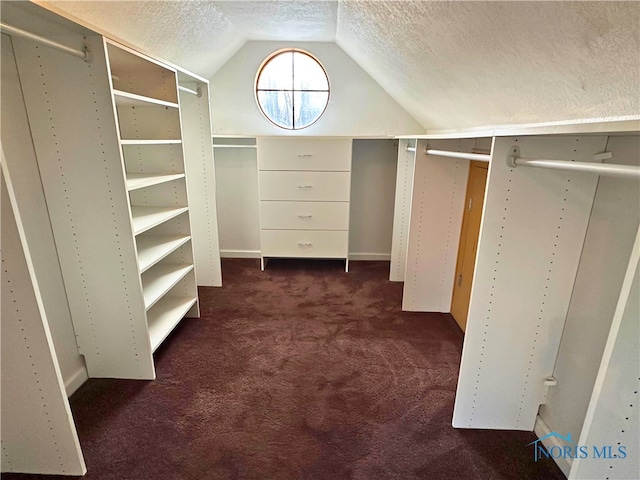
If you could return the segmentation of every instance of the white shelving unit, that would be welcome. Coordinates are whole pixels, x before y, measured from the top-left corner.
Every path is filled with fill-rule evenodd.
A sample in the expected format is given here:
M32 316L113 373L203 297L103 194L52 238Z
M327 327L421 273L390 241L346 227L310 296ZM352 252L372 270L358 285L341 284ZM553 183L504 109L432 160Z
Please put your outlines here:
M176 70L97 35L88 35L86 41L92 53L92 61L88 64L62 53L51 52L44 56L36 42L16 41L17 59L39 167L79 350L85 359L89 377L152 379L156 376L152 352L158 345L156 340L166 338L183 316L199 317L188 195ZM174 301L160 302L165 296L188 300L191 306L187 311L173 308ZM163 322L155 322L152 335L146 312L152 308L154 318L163 318Z
M153 352L184 316L199 316L193 254L183 149L175 149L171 147L182 141L182 135L176 71L105 39L105 46L109 63L112 92L116 115L134 236L138 267L151 348ZM152 152L147 152L148 146L157 146ZM158 227L164 227L163 233L158 233ZM162 163L157 157L168 159ZM167 223L178 217L180 221ZM128 148L137 144L137 150Z
M2 168L7 187L2 182L2 258L4 271L2 290L2 472L82 475L86 471L67 398L89 377L155 379L154 353L184 316L199 316L193 244L200 245L203 270L219 270L213 168L207 80L180 70L180 81L197 81L196 90L204 94L185 97L186 111L178 94L178 70L113 42L94 31L30 2L13 2L2 9L2 22L34 35L2 34ZM45 40L90 51L88 62L67 54ZM207 201L197 201L192 211L187 192L195 184L194 192ZM196 210L198 231L190 230ZM186 150L191 161L185 166Z

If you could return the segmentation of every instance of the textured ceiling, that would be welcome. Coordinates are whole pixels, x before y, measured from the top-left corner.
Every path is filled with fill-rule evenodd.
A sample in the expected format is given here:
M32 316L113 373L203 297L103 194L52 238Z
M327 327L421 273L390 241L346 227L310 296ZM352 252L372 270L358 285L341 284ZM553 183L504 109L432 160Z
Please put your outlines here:
M620 115L640 114L640 2L410 2L344 2L340 4L336 42L351 56L422 124L439 128L454 128L491 124L524 123Z
M526 123L598 117L637 115L640 111L640 2L438 2L416 1L237 1L87 1L83 2L55 1L49 3L152 53L207 77L212 76L247 40L334 41L426 128L456 128L495 124Z
M337 18L337 2L297 0L255 1L191 1L185 0L163 1L125 1L51 1L47 3L101 28L146 51L205 77L210 77L249 40L280 41L335 41Z

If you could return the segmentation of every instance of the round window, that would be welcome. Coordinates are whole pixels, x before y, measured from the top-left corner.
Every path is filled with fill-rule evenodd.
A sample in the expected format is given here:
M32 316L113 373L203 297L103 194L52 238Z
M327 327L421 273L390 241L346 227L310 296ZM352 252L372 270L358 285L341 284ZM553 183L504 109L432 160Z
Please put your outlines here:
M256 79L256 99L262 113L274 124L284 129L295 130L306 128L316 122L324 112L327 106L329 98L329 82L326 72L318 60L309 53L298 49L286 49L275 52L265 60L258 71Z

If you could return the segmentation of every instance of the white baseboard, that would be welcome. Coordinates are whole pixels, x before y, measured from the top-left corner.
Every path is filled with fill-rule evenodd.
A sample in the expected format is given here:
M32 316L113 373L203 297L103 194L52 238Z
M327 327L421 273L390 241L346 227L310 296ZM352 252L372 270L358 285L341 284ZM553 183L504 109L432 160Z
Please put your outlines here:
M237 250L229 249L225 250L221 249L220 252L220 256L223 258L255 258L259 259L261 256L260 250Z
M391 253L353 253L349 253L349 261L391 261ZM221 258L255 258L259 259L262 253L258 250L245 250L221 249L220 254Z
M84 383L88 380L88 373L85 367L80 367L77 371L72 374L68 379L65 379L65 388L68 398Z
M534 431L538 438L540 438L552 432L550 428L542 418L538 414L534 427ZM567 478L571 468L571 459L560 457L554 459L558 466L562 471ZM557 446L563 449L564 444L559 441L557 437L550 437L541 441L547 450L554 446Z
M349 261L391 261L391 253L361 253L349 252Z

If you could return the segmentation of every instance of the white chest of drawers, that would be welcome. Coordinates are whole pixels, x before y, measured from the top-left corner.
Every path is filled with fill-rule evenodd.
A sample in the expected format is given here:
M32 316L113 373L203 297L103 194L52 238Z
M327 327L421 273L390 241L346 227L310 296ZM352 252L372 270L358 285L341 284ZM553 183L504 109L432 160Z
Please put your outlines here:
M271 257L288 258L328 258L345 260L345 270L348 271L348 242L352 139L272 138L257 138L261 234L261 266L264 270L266 259Z

